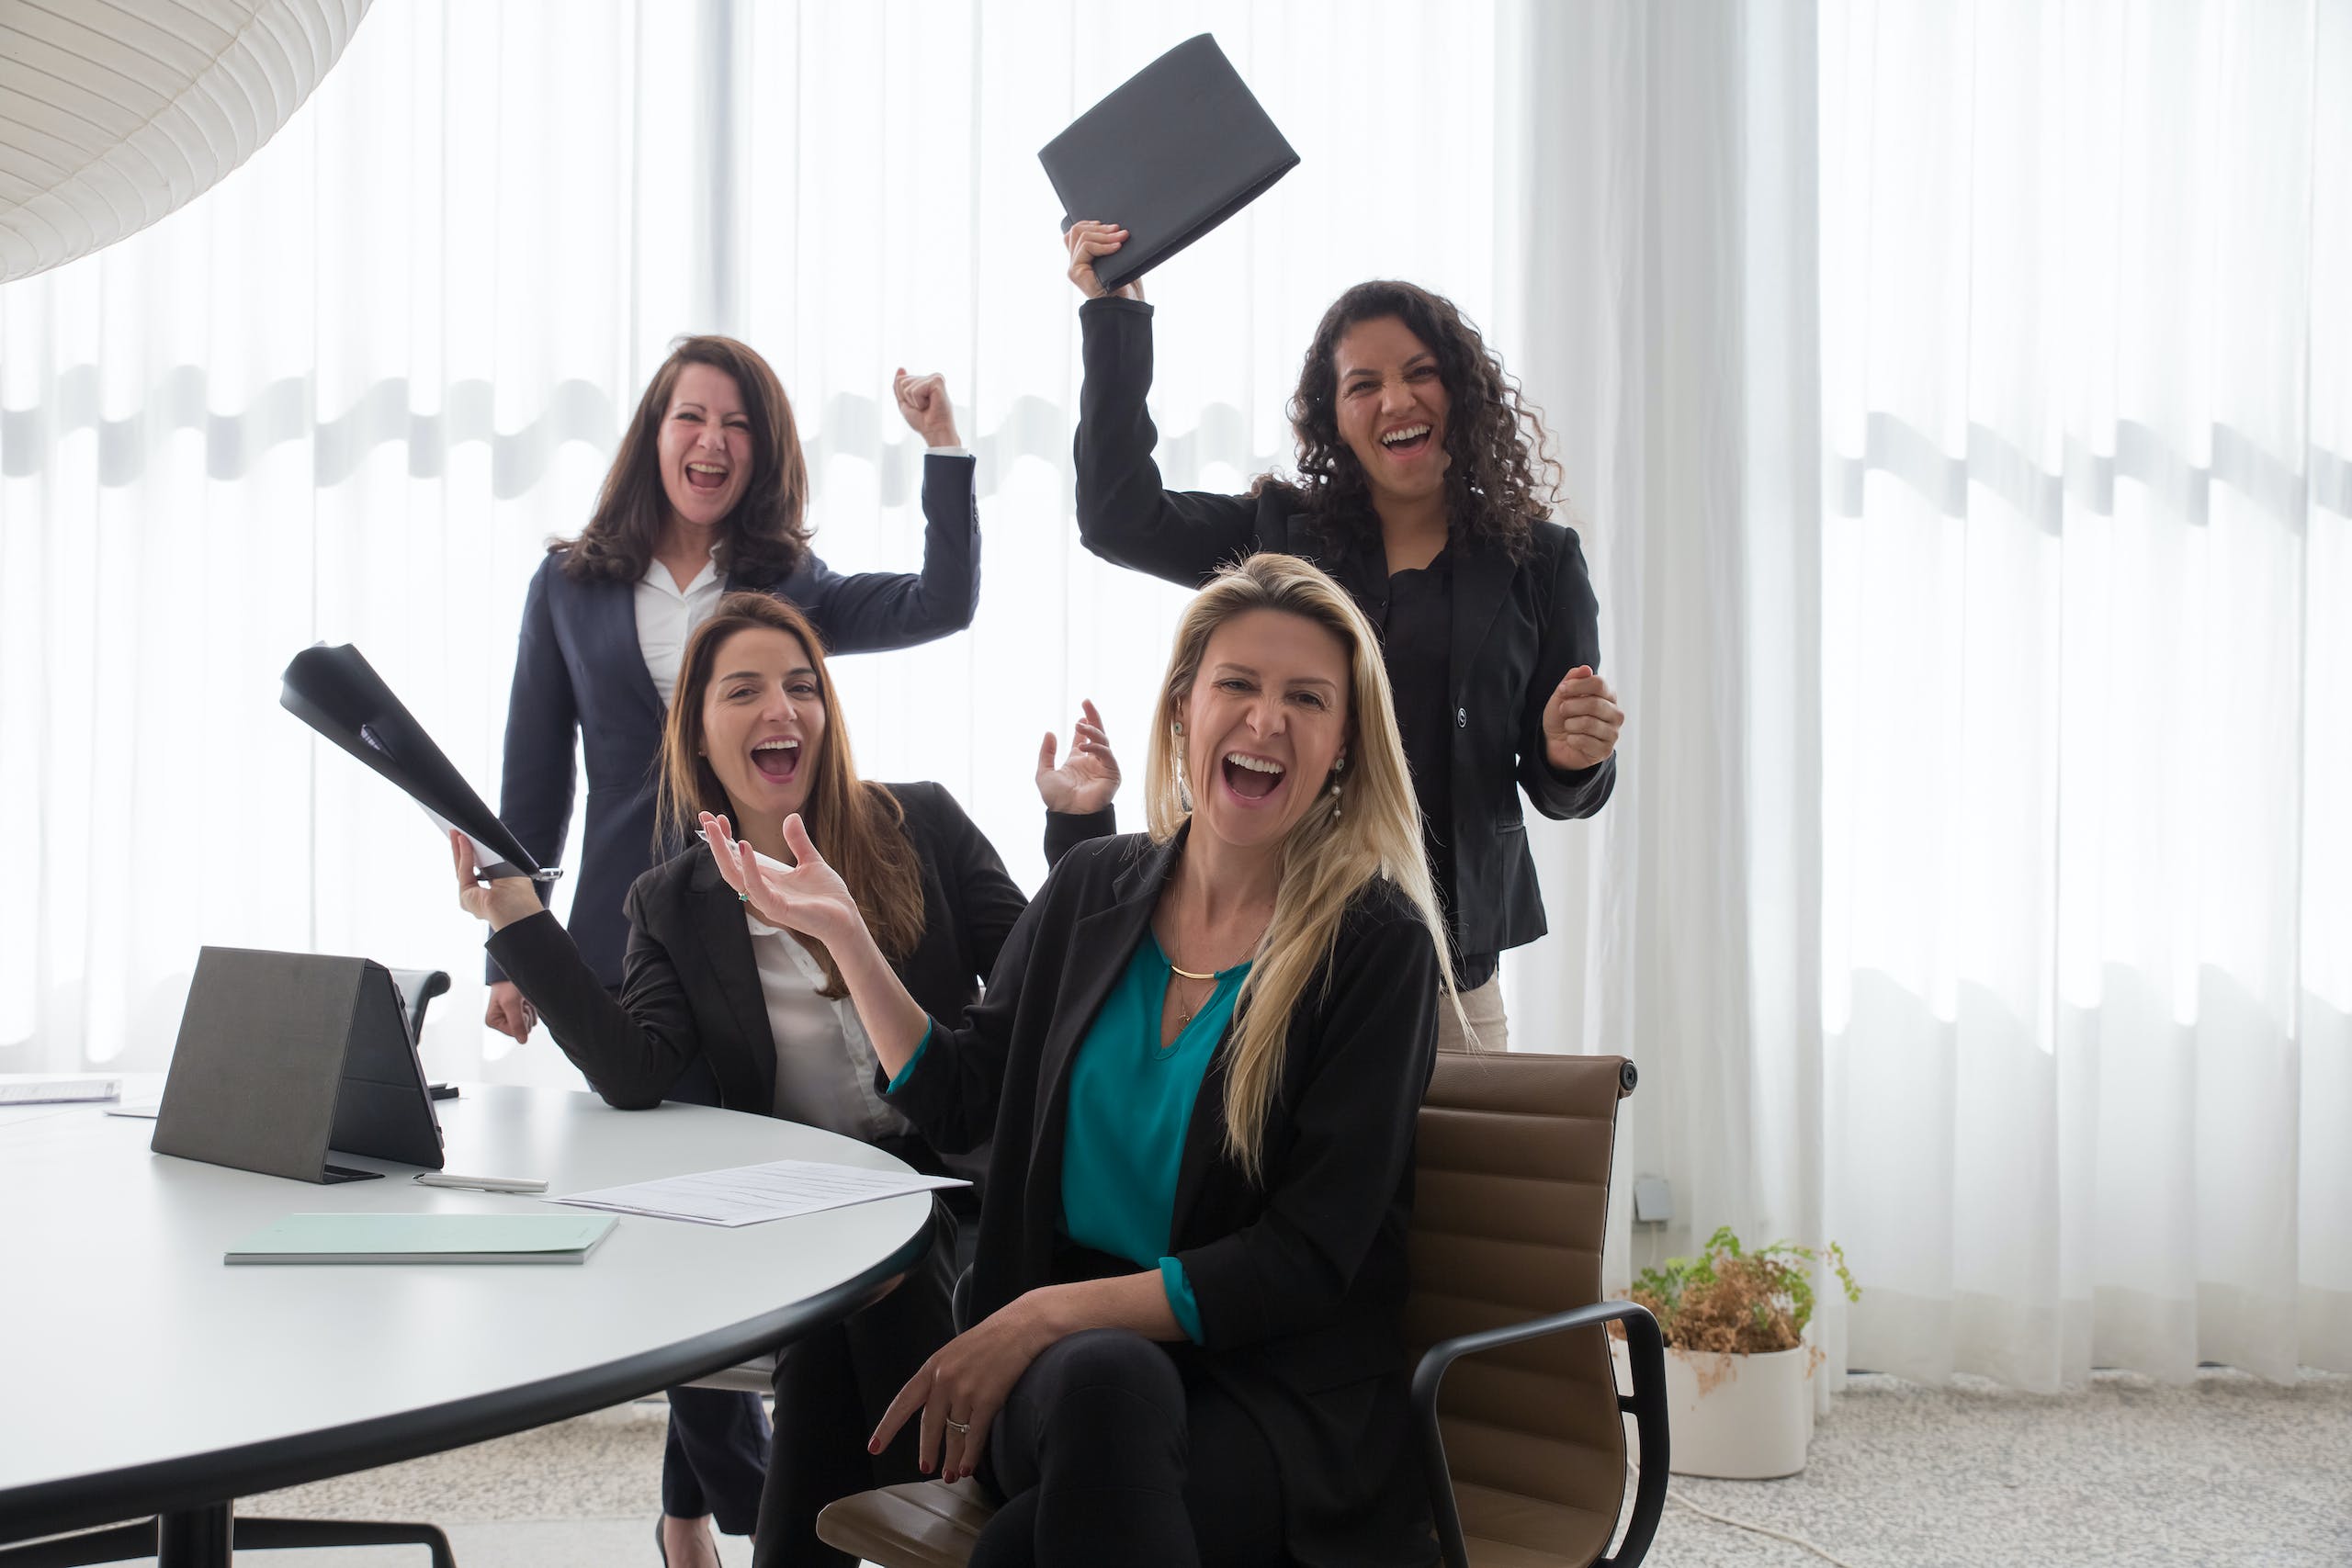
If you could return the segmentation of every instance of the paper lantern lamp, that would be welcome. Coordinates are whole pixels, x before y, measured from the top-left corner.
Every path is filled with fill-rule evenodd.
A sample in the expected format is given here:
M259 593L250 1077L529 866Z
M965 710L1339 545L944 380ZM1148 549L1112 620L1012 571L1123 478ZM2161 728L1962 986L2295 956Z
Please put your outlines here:
M0 0L0 284L25 277L96 251L168 215L236 168L280 129L338 59L369 6L365 0Z

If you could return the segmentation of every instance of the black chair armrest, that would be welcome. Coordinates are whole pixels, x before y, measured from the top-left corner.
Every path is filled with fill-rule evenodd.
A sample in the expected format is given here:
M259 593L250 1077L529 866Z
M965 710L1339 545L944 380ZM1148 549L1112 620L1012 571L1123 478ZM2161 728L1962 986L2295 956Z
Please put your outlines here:
M1639 1458L1634 1508L1616 1555L1599 1558L1593 1568L1631 1568L1644 1559L1656 1533L1665 1499L1670 1460L1664 1381L1662 1335L1649 1311L1627 1301L1611 1301L1450 1339L1431 1347L1420 1359L1411 1381L1410 1398L1442 1555L1448 1568L1470 1567L1439 1422L1437 1404L1442 1380L1457 1359L1570 1330L1621 1323L1628 1343L1633 1394L1618 1396L1619 1409L1635 1418Z

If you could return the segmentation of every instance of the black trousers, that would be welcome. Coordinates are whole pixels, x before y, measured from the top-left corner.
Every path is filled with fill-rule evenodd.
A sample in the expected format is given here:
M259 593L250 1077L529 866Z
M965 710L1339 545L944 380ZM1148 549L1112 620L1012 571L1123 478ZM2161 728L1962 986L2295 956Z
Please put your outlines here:
M1023 1375L996 1420L981 1469L1005 1503L981 1534L969 1568L1072 1568L1116 1562L1125 1568L1269 1568L1284 1562L1278 1458L1249 1416L1203 1371L1191 1346L1163 1346L1125 1330L1097 1329L1072 1336L1050 1347Z
M682 1386L666 1391L669 1411L662 1478L662 1508L667 1516L691 1519L711 1515L719 1531L735 1535L752 1534L758 1516L771 1444L771 1425L759 1396L752 1393ZM716 1079L705 1059L697 1057L665 1097L673 1100L717 1107L720 1099Z
M851 1316L784 1348L775 1375L775 1421L754 1535L753 1568L856 1568L858 1559L818 1541L814 1520L825 1505L867 1489L922 1480L917 1466L919 1422L909 1422L880 1455L868 1454L866 1443L893 1399L930 1356L953 1337L951 1307L958 1225L946 1205L934 1199L931 1250L888 1295Z
M772 1427L760 1396L748 1392L681 1386L668 1390L669 1414L662 1476L662 1507L665 1515L690 1519L710 1515L720 1532L749 1536L756 1523L772 1441Z

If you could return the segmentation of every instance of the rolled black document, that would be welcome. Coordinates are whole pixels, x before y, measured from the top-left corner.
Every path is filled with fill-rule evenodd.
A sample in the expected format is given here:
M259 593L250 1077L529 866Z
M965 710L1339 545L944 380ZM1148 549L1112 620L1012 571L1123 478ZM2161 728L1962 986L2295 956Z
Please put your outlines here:
M1106 289L1115 289L1173 255L1233 216L1298 164L1299 159L1209 34L1199 35L1170 50L1086 112L1040 151L1040 159L1065 209L1062 229L1083 218L1125 228L1128 236L1119 252L1095 261L1096 275Z
M281 704L321 734L397 785L443 829L462 831L473 842L479 868L487 877L525 876L549 882L560 873L542 869L472 788L355 647L319 645L298 653L284 672Z

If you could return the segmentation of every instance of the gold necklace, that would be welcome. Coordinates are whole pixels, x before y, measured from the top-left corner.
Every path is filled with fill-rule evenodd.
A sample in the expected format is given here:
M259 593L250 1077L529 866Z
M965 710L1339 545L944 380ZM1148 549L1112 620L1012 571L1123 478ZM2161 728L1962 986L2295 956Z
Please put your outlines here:
M1200 1003L1187 1006L1182 992L1178 992L1179 1029L1180 1035L1197 1013L1216 993L1216 987L1214 983ZM1172 975L1192 981L1216 981L1218 976L1216 971L1199 973L1185 970L1176 964L1172 956L1163 948L1162 953L1169 964ZM1262 940L1264 931L1261 926L1258 940ZM1254 953L1256 945L1254 940L1250 950Z
M1216 987L1213 983L1210 989L1198 1004L1187 1005L1181 990L1178 994L1180 1035L1198 1011L1216 992ZM1218 972L1197 973L1182 969L1170 956L1168 960L1172 975L1192 981L1217 981Z

